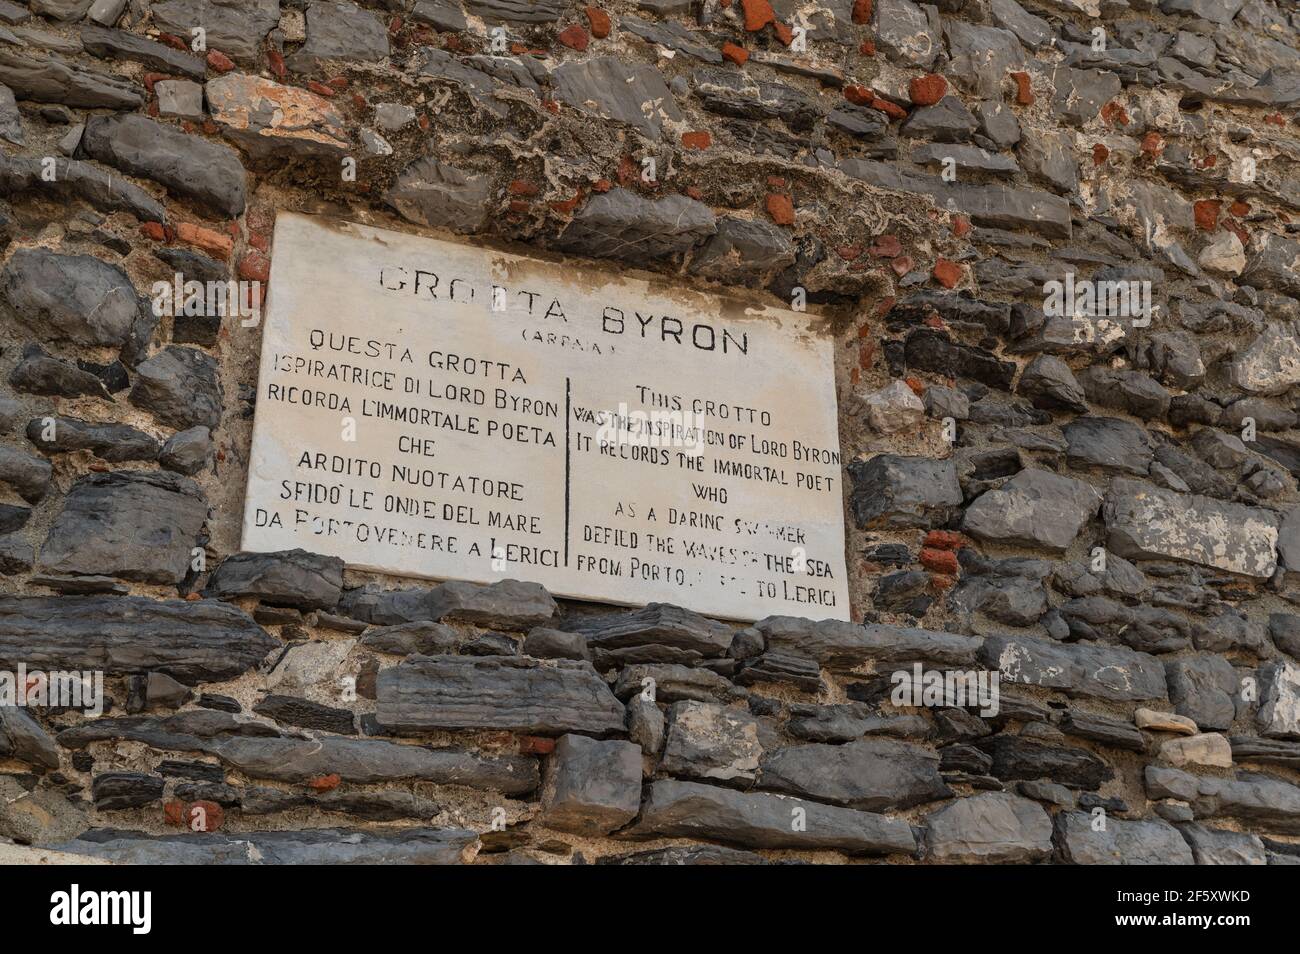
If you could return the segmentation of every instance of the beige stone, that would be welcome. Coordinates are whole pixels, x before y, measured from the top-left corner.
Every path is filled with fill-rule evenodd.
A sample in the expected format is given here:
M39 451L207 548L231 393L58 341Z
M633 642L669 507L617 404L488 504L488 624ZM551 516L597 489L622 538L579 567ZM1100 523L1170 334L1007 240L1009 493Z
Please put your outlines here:
M1159 759L1176 766L1196 766L1229 768L1233 765L1231 747L1226 737L1217 733L1205 734L1169 740L1163 743L1159 751Z
M1178 714L1169 712L1163 712L1143 707L1139 707L1134 714L1135 723L1139 728L1157 731L1170 732L1186 735L1195 735L1199 730L1194 720Z

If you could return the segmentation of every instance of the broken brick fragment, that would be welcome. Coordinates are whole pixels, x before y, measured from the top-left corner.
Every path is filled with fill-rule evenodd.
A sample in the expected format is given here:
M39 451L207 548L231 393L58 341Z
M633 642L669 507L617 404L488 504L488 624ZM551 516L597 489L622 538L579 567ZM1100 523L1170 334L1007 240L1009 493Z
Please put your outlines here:
M206 62L210 68L220 73L226 73L235 69L236 64L226 55L217 50L210 50L207 55Z
M1229 208L1231 214L1240 218L1249 214L1251 209L1250 205L1244 201L1239 199L1233 201Z
M599 39L607 38L610 34L612 26L610 17L603 9L589 5L585 10L592 37Z
M787 25L777 20L773 25L773 31L779 41L785 46L789 47L793 41L793 30Z
M899 256L891 261L891 267L896 274L901 277L905 275L912 270L914 262L909 256Z
M970 219L966 216L958 215L953 217L951 228L954 235L958 237L965 237L971 230L971 224Z
M869 254L875 258L894 258L902 254L902 244L896 236L891 234L884 234L874 238Z
M1146 155L1153 158L1159 156L1163 151L1165 147L1165 142L1162 136L1156 132L1152 131L1145 134L1141 142L1141 151Z
M522 179L515 179L509 184L508 189L509 193L514 196L524 196L528 197L535 196L540 192L539 187L534 183L528 180Z
M165 240L165 232L162 224L158 222L146 222L141 225L140 232L152 241L161 242Z
M776 16L769 0L741 0L742 10L744 17L744 29L749 32L757 32L767 25L776 23Z
M1198 228L1204 231L1213 231L1217 228L1221 204L1219 200L1197 200L1193 207L1195 223Z
M247 281L257 281L265 283L269 281L270 273L270 259L259 251L251 250L240 259L237 270L240 278Z
M919 555L919 561L925 568L937 573L949 576L953 576L957 574L960 568L956 554L951 550L928 548L923 548Z
M949 289L954 288L961 280L963 273L962 267L958 264L940 257L936 262L932 271L933 276L940 284Z
M767 195L766 206L768 213L777 225L790 226L795 223L795 212L790 195L772 193Z
M868 57L874 57L876 53L876 46L874 40L863 40L859 47L859 53Z
M967 545L967 540L963 535L954 531L940 529L928 531L923 541L923 547L945 550L958 550Z
M233 249L233 242L231 238L213 230L190 223L179 223L176 227L177 238L181 241L194 246L210 254L224 259L228 258Z
M743 66L747 61L749 57L749 52L742 47L730 42L725 42L721 48L721 53L723 58L737 65Z
M1105 163L1109 157L1109 150L1104 144L1098 143L1093 146L1093 160L1094 164L1099 166Z
M1031 79L1028 73L1023 71L1015 71L1010 74L1017 85L1016 99L1016 103L1020 105L1031 105L1036 101L1031 86Z
M1116 101L1113 100L1106 103L1101 109L1100 114L1103 120L1110 125L1128 125L1131 120L1124 106Z
M544 755L552 754L556 745L556 739L538 736L519 736L519 754Z
M329 791L338 787L341 782L341 777L336 773L330 774L313 778L308 782L309 787L316 791L321 792Z
M854 0L851 16L853 24L867 24L871 21L873 9L873 0Z
M929 74L919 77L913 78L909 85L909 99L916 106L931 106L942 100L948 89L948 84L945 78L937 74Z
M708 149L711 145L711 134L707 131L690 131L682 134L681 141L683 148L687 149L700 150Z
M568 27L559 33L557 39L562 45L580 52L585 51L589 44L589 36L586 30L580 26L575 24Z

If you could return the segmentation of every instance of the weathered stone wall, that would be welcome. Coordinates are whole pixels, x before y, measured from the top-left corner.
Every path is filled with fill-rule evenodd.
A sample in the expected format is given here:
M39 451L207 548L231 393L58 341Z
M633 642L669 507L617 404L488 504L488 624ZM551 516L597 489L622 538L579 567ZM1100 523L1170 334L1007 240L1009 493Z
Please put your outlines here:
M262 0L0 0L1 349L0 668L104 670L111 709L99 720L55 708L0 708L0 839L125 861L709 862L1294 862L1300 859L1300 623L1291 564L1299 568L1300 246L1290 219L1300 207L1300 14L1282 0L730 0L619 0L594 9L562 0L390 0L365 4ZM663 605L633 612L555 602L533 584L429 585L359 575L312 554L237 555L259 336L233 319L156 316L148 296L156 280L267 280L275 213L286 208L596 261L791 303L800 293L836 337L854 625L777 618L737 627ZM999 709L893 705L891 674L918 663L935 670L999 670ZM1074 288L1112 280L1150 284L1155 314L1053 310L1047 291L1068 278Z

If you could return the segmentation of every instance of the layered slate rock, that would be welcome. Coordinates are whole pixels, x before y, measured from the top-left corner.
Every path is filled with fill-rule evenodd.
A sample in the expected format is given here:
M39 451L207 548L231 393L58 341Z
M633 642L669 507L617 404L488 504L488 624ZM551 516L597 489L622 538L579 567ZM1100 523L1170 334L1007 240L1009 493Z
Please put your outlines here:
M1001 734L980 740L975 745L993 758L987 773L1004 780L1028 780L1048 778L1063 785L1094 791L1114 776L1114 772L1101 758L1086 749L1052 745L1019 736Z
M1107 547L1128 559L1170 559L1214 568L1253 577L1268 578L1277 567L1276 549L1280 520L1270 511L1193 494L1180 494L1142 482L1119 478L1113 481L1102 510L1107 532Z
M564 250L599 258L617 258L633 261L668 258L685 252L717 231L717 221L713 211L703 204L683 195L671 195L658 199L644 198L626 189L616 188L593 197L572 219L560 237L559 244Z
M1102 503L1101 495L1088 483L1037 469L1027 469L1019 472L1001 487L983 494L968 507L963 522L963 529L972 535L985 540L1063 550L1069 547L1084 525L1096 514Z
M1055 819L1057 838L1063 860L1076 864L1111 865L1188 865L1196 863L1191 850L1177 828L1162 820L1130 820L1108 817L1103 830L1095 830L1093 817L1087 812L1070 811L1059 813Z
M33 56L7 47L0 48L0 82L11 89L18 99L60 104L81 108L136 109L144 106L144 96L141 87L120 77L88 69L43 51Z
M1240 681L1232 664L1221 656L1207 655L1185 656L1165 662L1169 698L1178 714L1191 719L1202 729L1228 729L1236 717L1235 696L1240 688Z
M81 44L87 53L105 59L122 59L139 63L159 72L182 75L197 80L202 80L206 74L206 65L200 57L122 30L89 24L82 27L80 33Z
M163 0L150 6L154 25L164 31L188 37L192 28L201 27L206 31L206 41L209 49L216 49L238 60L253 61L258 58L267 34L275 27L280 16L279 0Z
M1178 769L1148 765L1144 771L1148 798L1172 798L1188 802L1196 818L1230 818L1270 831L1287 834L1300 834L1300 787L1268 776L1247 774L1234 779L1192 774Z
M111 175L92 163L52 156L54 181L46 181L42 161L34 157L0 156L0 194L13 195L38 189L68 198L80 198L95 208L106 213L127 211L143 221L167 222L167 216L163 206L152 196L126 179Z
M924 851L928 859L943 864L1026 863L1045 859L1052 850L1052 822L1046 812L1034 801L1007 793L986 792L959 799L927 816L925 820Z
M415 778L441 785L457 785L499 792L508 795L524 795L536 789L541 778L536 760L525 756L488 757L457 749L435 749L380 740L325 736L310 740L305 739L239 736L222 736L203 742L198 749L215 755L228 765L253 778L299 783L333 774L348 782L367 784Z
M659 139L665 121L680 121L682 116L660 72L652 66L627 61L621 57L604 56L577 63L565 63L555 70L553 77L557 98L570 106L628 124L648 138Z
M489 221L494 185L489 177L466 171L427 155L416 160L405 168L385 195L384 201L410 222L437 228L448 228L459 232L472 233L482 230Z
M430 593L430 608L433 614L432 619L443 621L449 620L474 624L478 626L511 629L525 629L548 622L557 612L555 601L543 587L535 583L513 580L504 580L488 585L484 585L459 581L448 581Z
M1212 828L1194 823L1180 826L1179 831L1190 848L1196 864L1205 865L1263 865L1268 863L1267 853L1263 841L1257 836L1252 834Z
M65 500L63 508L53 522L40 553L40 567L46 573L91 576L107 575L145 583L177 584L189 573L194 550L209 509L201 488L191 480L169 472L119 471L107 473L92 473L75 481Z
M235 152L226 146L184 132L173 126L157 122L139 114L116 116L95 116L88 120L81 139L81 153L128 174L151 179L164 185L173 193L190 198L223 216L234 218L243 212L246 202L245 171Z
M565 735L559 739L547 764L541 795L541 821L546 827L586 835L605 835L635 819L640 806L642 767L640 745L618 740L596 740L576 735Z
M81 345L118 346L125 342L138 316L139 306L134 285L123 270L91 256L61 254L42 248L20 248L13 253L0 276L0 308L5 316L38 333L45 339L65 339Z
M1261 734L1273 738L1300 739L1300 667L1288 660L1270 662L1259 670L1260 693L1260 706L1257 717Z
M758 782L759 787L842 806L870 811L901 809L949 797L952 793L939 774L939 756L932 751L907 742L876 738L859 740L842 745L813 744L789 746L764 755Z
M386 27L375 14L349 2L314 2L308 5L306 13L306 42L286 60L287 66L296 72L309 72L332 60L373 62L384 59L390 51Z
M930 528L946 524L964 501L954 461L880 454L865 462L855 461L848 466L854 489L850 504L857 525L863 529L893 529Z
M932 662L937 664L970 667L974 665L982 642L981 638L915 628L876 624L863 625L834 620L814 621L793 617L768 617L754 624L754 628L763 636L768 649L783 649L809 656L826 666L838 669L852 668L870 660L895 663Z
M91 830L52 848L75 855L104 859L119 864L216 865L390 865L401 864L454 865L471 863L480 845L476 833L461 829L406 828L388 831L361 829L312 829L301 831L268 831L231 835L219 833L153 835L110 829Z
M1122 647L1082 644L1061 644L1035 638L1004 635L993 635L986 638L979 654L980 661L988 667L999 671L1002 678L1013 682L1063 690L1069 694L1118 701L1135 701L1167 698L1164 667L1156 657Z
M44 453L64 453L79 450L88 450L96 456L109 462L150 461L158 458L162 446L156 438L132 426L120 424L97 424L73 418L57 417L34 419L27 424L26 433L29 441ZM52 431L51 437L45 438Z
M292 606L308 610L330 608L337 604L341 593L344 563L340 558L313 554L301 549L271 553L240 553L231 555L221 562L208 580L205 595L221 598L251 596L273 605Z
M670 837L697 838L750 848L833 849L852 854L911 854L917 845L910 826L905 821L880 815L769 794L747 794L700 783L666 779L651 783L639 820L627 833L636 837Z
M590 650L611 662L671 662L694 663L704 659L724 656L731 645L733 634L732 628L693 612L667 604L652 603L643 609L621 614L608 614L576 618L563 623L564 629L581 635Z
M59 749L54 740L26 710L14 705L0 705L0 756L16 759L44 769L58 769L60 764Z
M141 597L68 596L62 597L0 597L0 661L11 670L21 662L33 669L101 670L111 675L144 671L164 672L186 685L235 678L258 664L280 644L240 609L215 601L154 600Z
M377 723L393 733L426 731L432 729L492 729L556 735L571 732L594 734L621 734L624 728L625 710L589 663L568 660L542 661L512 657L462 657L443 655L410 657L401 664L381 671L378 677Z

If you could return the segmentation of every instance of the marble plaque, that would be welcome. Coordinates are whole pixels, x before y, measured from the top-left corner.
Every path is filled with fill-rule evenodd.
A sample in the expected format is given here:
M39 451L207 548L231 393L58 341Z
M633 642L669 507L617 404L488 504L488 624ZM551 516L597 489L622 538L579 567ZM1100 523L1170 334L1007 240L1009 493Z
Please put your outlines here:
M848 619L843 499L831 338L813 330L816 318L596 268L550 262L349 223L282 213L276 223L243 530L243 548L262 552L295 548L341 557L349 566L406 576L491 582L509 578L539 582L557 596L631 605L666 601L721 618L752 620L775 614Z

